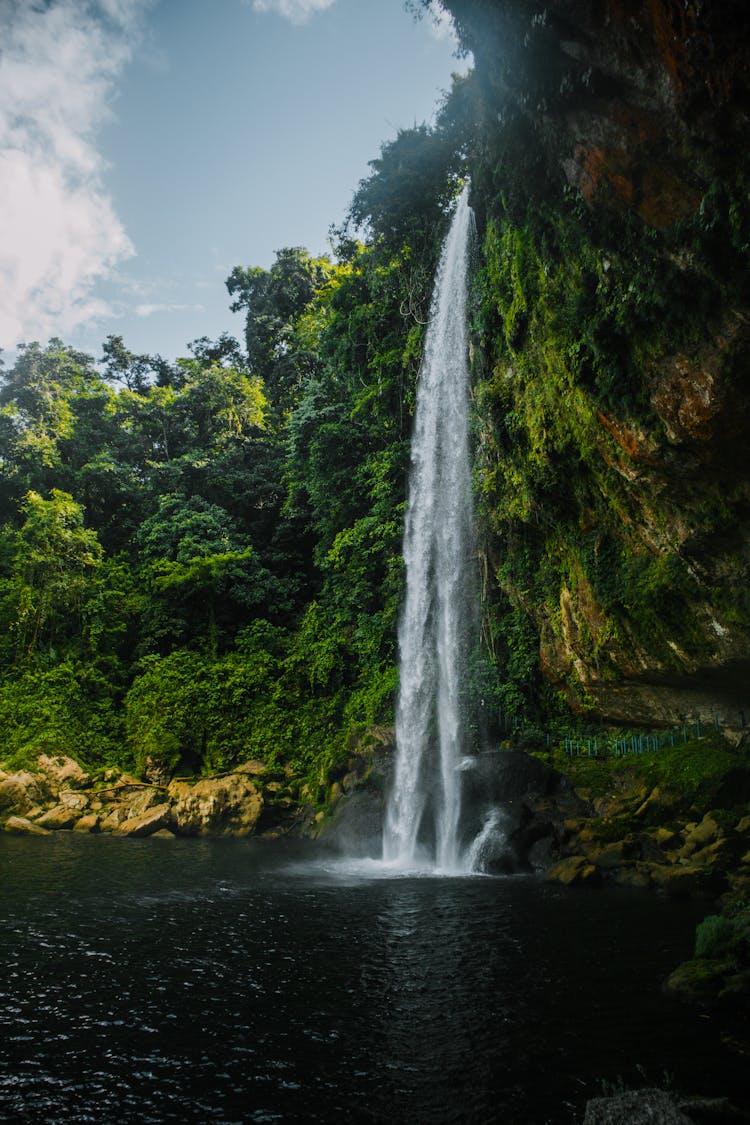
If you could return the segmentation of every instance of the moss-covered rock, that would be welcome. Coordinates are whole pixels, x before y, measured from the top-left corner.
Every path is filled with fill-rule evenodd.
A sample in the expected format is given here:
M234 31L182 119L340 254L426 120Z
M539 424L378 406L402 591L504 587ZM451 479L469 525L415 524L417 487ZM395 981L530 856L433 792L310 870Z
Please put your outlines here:
M717 1004L726 986L727 982L735 973L735 966L731 959L696 958L680 965L669 977L665 983L665 989L667 993L687 1002L701 1004Z
M601 871L583 855L574 855L559 861L548 870L545 877L548 882L555 882L567 886L598 886L601 881Z

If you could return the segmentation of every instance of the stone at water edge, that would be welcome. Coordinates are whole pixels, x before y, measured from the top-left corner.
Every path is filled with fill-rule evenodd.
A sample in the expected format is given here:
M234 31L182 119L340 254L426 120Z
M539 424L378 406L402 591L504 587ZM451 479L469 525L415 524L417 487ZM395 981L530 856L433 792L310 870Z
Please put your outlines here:
M11 834L45 836L50 834L49 831L30 821L23 817L13 815L8 818L3 826L3 830Z
M145 816L149 810L156 805L164 802L165 792L129 779L119 783L118 787L101 798L102 802L100 828L103 833L116 832L127 822Z
M575 855L561 860L546 872L545 878L546 882L558 882L565 886L580 885L586 885L593 886L598 885L601 880L601 873L597 867L589 861L587 857L582 855Z
M262 793L245 774L231 774L218 778L208 778L193 782L173 781L169 787L168 794L171 804L168 826L179 835L210 835L219 834L244 836L253 834L264 805Z
M40 817L36 823L41 827L54 831L72 829L80 818L80 813L64 804L59 804L46 812Z
M97 813L94 812L83 815L74 826L74 831L82 833L98 833L100 829L100 817Z
M0 782L0 812L5 810L20 815L27 813L35 806L44 804L49 800L50 794L48 787L44 784L43 780L26 771L19 771L14 774L6 775Z
M728 981L736 972L736 966L730 959L696 958L680 965L672 972L663 985L663 990L669 995L689 1003L712 1006L716 1004Z
M151 808L143 814L124 821L117 829L117 834L130 837L144 837L149 836L167 827L170 811L170 806L168 802Z
M670 897L681 898L713 898L726 889L726 876L717 871L695 865L662 865L655 863L649 865L648 869L655 886Z

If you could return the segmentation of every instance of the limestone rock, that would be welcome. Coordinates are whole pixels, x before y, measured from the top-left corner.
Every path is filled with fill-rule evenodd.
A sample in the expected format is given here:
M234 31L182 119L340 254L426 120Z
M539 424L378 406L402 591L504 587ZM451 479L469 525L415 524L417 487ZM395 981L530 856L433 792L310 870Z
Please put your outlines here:
M148 786L129 778L125 778L120 783L108 790L100 790L100 796L91 802L91 809L100 813L100 832L117 832L125 822L143 817L152 807L159 803L163 803L166 795L165 791Z
M90 799L85 793L72 790L62 791L59 795L60 803L78 812L82 812L88 808L90 804Z
M726 980L734 971L734 963L730 960L697 958L680 964L668 978L664 984L664 991L673 996L690 1003L704 1004L714 1004L725 985Z
M83 833L97 833L100 829L100 818L98 814L94 812L90 812L81 817L74 826L74 830Z
M546 881L560 883L565 886L578 885L597 885L601 878L601 873L595 865L590 863L587 857L582 855L576 855L561 860L546 872Z
M171 772L169 767L163 759L157 756L147 755L144 762L142 772L144 780L158 786L164 786L168 785L171 778Z
M141 815L125 820L117 829L118 834L133 837L143 837L151 835L166 827L170 809L168 802L150 808Z
M118 804L108 810L102 810L107 813L100 819L100 831L105 833L117 831L122 823L124 823L128 818L127 810L122 806Z
M37 760L37 771L44 776L53 792L59 792L64 789L81 789L89 787L92 783L91 778L76 761L66 756L52 756L45 754L40 754Z
M242 764L235 767L232 772L235 774L244 774L250 776L261 776L266 772L267 766L262 762L257 760L251 759Z
M659 848L664 849L669 849L678 845L680 838L678 834L674 831L660 826L653 834L653 838Z
M125 819L132 819L142 816L156 805L164 802L166 795L165 790L152 787L144 787L140 785L135 786L131 789L126 790L119 798Z
M14 774L6 775L0 780L0 812L6 811L20 815L27 813L36 805L42 804L48 799L49 793L45 785L38 778L26 771L20 771Z
M614 842L604 845L600 848L587 848L587 855L601 870L609 870L623 866L640 857L640 847L638 841L630 835L623 840Z
M72 829L80 818L80 814L75 810L64 804L59 804L43 814L36 823L43 828L54 831Z
M725 834L722 829L711 813L707 813L700 822L689 834L686 838L685 849L685 854L690 854L686 849L690 848L695 851L704 847Z
M735 826L734 830L737 835L750 837L750 815L746 815L741 818Z
M671 897L710 897L721 892L724 888L726 881L723 876L696 865L672 865L650 864L649 871L652 879L657 888Z
M12 815L6 821L4 825L4 831L14 834L22 834L43 836L50 834L47 830L23 817Z
M628 886L640 889L645 889L653 886L648 864L633 864L616 868L612 873L612 877L617 884L621 886Z
M185 782L172 782L169 787L169 796L172 803L168 825L179 835L206 835L210 834L247 835L253 834L263 807L263 795L247 776L240 774L231 774L220 778L201 780L195 783Z

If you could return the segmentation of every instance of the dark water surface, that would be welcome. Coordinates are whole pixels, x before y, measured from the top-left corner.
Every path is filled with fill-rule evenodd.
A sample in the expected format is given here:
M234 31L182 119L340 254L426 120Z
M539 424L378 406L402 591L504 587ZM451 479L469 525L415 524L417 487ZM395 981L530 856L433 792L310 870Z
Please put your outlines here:
M239 1122L505 1122L509 1125L579 1122L586 1098L601 1093L601 1082L663 1082L665 1072L686 1092L743 1096L748 1065L737 1044L724 1044L718 1023L661 998L660 981L692 948L693 925L705 909L631 891L565 891L529 878L364 878L301 859L285 845L246 841L121 840L60 834L45 839L0 838L0 1121L42 1123Z

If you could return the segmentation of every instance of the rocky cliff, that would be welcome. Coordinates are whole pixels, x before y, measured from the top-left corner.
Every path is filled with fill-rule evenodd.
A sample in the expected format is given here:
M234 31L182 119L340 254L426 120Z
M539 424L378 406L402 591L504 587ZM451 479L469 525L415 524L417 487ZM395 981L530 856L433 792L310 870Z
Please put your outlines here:
M544 676L577 710L613 721L669 722L689 714L736 726L750 716L750 607L748 600L750 489L747 437L750 346L750 165L746 141L750 124L750 11L738 0L710 3L675 0L503 0L449 0L464 46L474 54L475 72L460 92L472 133L469 156L483 249L475 302L474 339L487 635L501 665L525 646ZM529 702L520 674L515 708Z

